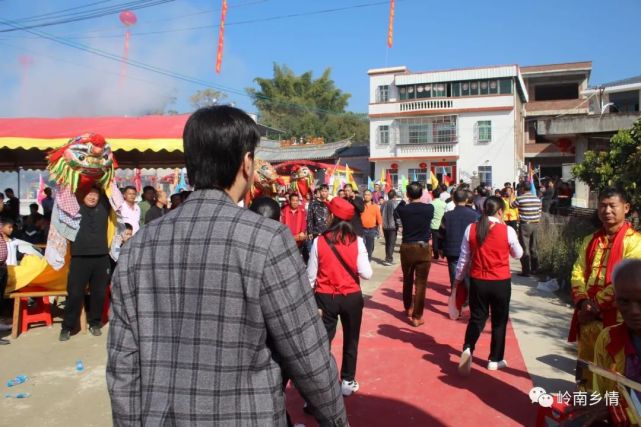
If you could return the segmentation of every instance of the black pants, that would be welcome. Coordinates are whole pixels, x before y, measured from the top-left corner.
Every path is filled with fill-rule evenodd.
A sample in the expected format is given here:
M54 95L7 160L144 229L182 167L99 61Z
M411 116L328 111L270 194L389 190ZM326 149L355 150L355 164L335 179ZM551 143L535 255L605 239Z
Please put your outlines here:
M377 228L364 228L363 234L364 242L368 255L368 260L371 262L372 255L375 245L376 238L378 234Z
M471 315L466 331L464 349L469 348L473 352L477 341L484 328L488 316L491 311L491 349L489 357L490 361L498 362L504 359L506 327L509 317L509 306L511 295L511 279L494 281L480 280L470 278L469 303Z
M323 313L322 318L330 343L335 336L339 316L343 329L343 356L341 370L341 379L347 381L353 381L355 378L359 339L364 303L363 297L361 292L344 295L334 295L318 293L315 294L317 304Z
M439 229L431 229L432 241L433 258L434 260L438 260L440 256L440 252L441 244L440 238L441 234Z
M385 229L383 230L385 242L385 252L386 256L385 260L390 263L393 262L394 249L396 244L397 234L397 229Z
M527 274L534 273L538 270L539 265L538 258L538 247L539 223L520 222L518 236L524 252L521 258L522 272Z
M78 323L85 294L85 287L89 283L90 295L90 304L88 312L88 322L90 326L98 327L101 326L101 320L106 291L110 278L110 264L108 255L101 255L99 256L72 256L69 269L67 289L68 294L67 296L62 326L63 329L74 330Z

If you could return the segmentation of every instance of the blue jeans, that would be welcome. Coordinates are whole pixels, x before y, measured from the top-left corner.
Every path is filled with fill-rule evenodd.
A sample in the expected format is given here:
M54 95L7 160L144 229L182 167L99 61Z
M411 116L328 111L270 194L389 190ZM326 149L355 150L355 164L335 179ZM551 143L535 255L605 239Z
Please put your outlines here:
M368 255L368 259L370 262L374 248L376 237L378 237L378 232L376 228L364 228L364 236L363 236Z

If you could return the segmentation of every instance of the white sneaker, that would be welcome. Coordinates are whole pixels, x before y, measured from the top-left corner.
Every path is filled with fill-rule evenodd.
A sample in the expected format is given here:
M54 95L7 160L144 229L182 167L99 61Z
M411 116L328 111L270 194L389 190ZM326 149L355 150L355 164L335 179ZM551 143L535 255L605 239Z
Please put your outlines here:
M487 369L493 371L495 371L499 369L503 369L509 366L508 365L506 361L507 360L502 360L498 362L490 361L488 363Z
M341 386L342 395L345 396L349 396L353 393L359 390L359 384L355 380L351 381L349 381L343 380Z
M461 354L460 361L458 366L458 370L461 375L467 376L470 374L472 367L472 354L470 349L466 348Z

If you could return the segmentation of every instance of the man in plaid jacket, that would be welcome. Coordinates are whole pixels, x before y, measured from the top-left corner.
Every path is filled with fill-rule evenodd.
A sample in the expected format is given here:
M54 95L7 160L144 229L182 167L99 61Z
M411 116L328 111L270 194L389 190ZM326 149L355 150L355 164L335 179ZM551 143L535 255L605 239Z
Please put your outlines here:
M285 398L282 386L282 372L286 373L309 404L319 425L344 426L347 420L335 362L330 353L328 340L309 285L305 280L305 267L290 232L285 226L237 206L251 186L254 150L259 139L259 131L252 119L240 110L227 106L216 106L198 110L188 120L183 134L185 158L189 181L196 189L184 203L163 217L145 226L123 247L113 281L108 348L107 381L111 400L114 425L175 425L286 426Z

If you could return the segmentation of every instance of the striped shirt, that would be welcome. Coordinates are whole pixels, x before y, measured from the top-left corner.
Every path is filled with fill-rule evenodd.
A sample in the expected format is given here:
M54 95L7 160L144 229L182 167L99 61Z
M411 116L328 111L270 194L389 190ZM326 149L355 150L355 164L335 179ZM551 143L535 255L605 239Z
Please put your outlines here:
M540 199L536 196L530 193L525 193L525 194L518 196L511 206L518 208L520 221L525 222L540 222L542 204Z

